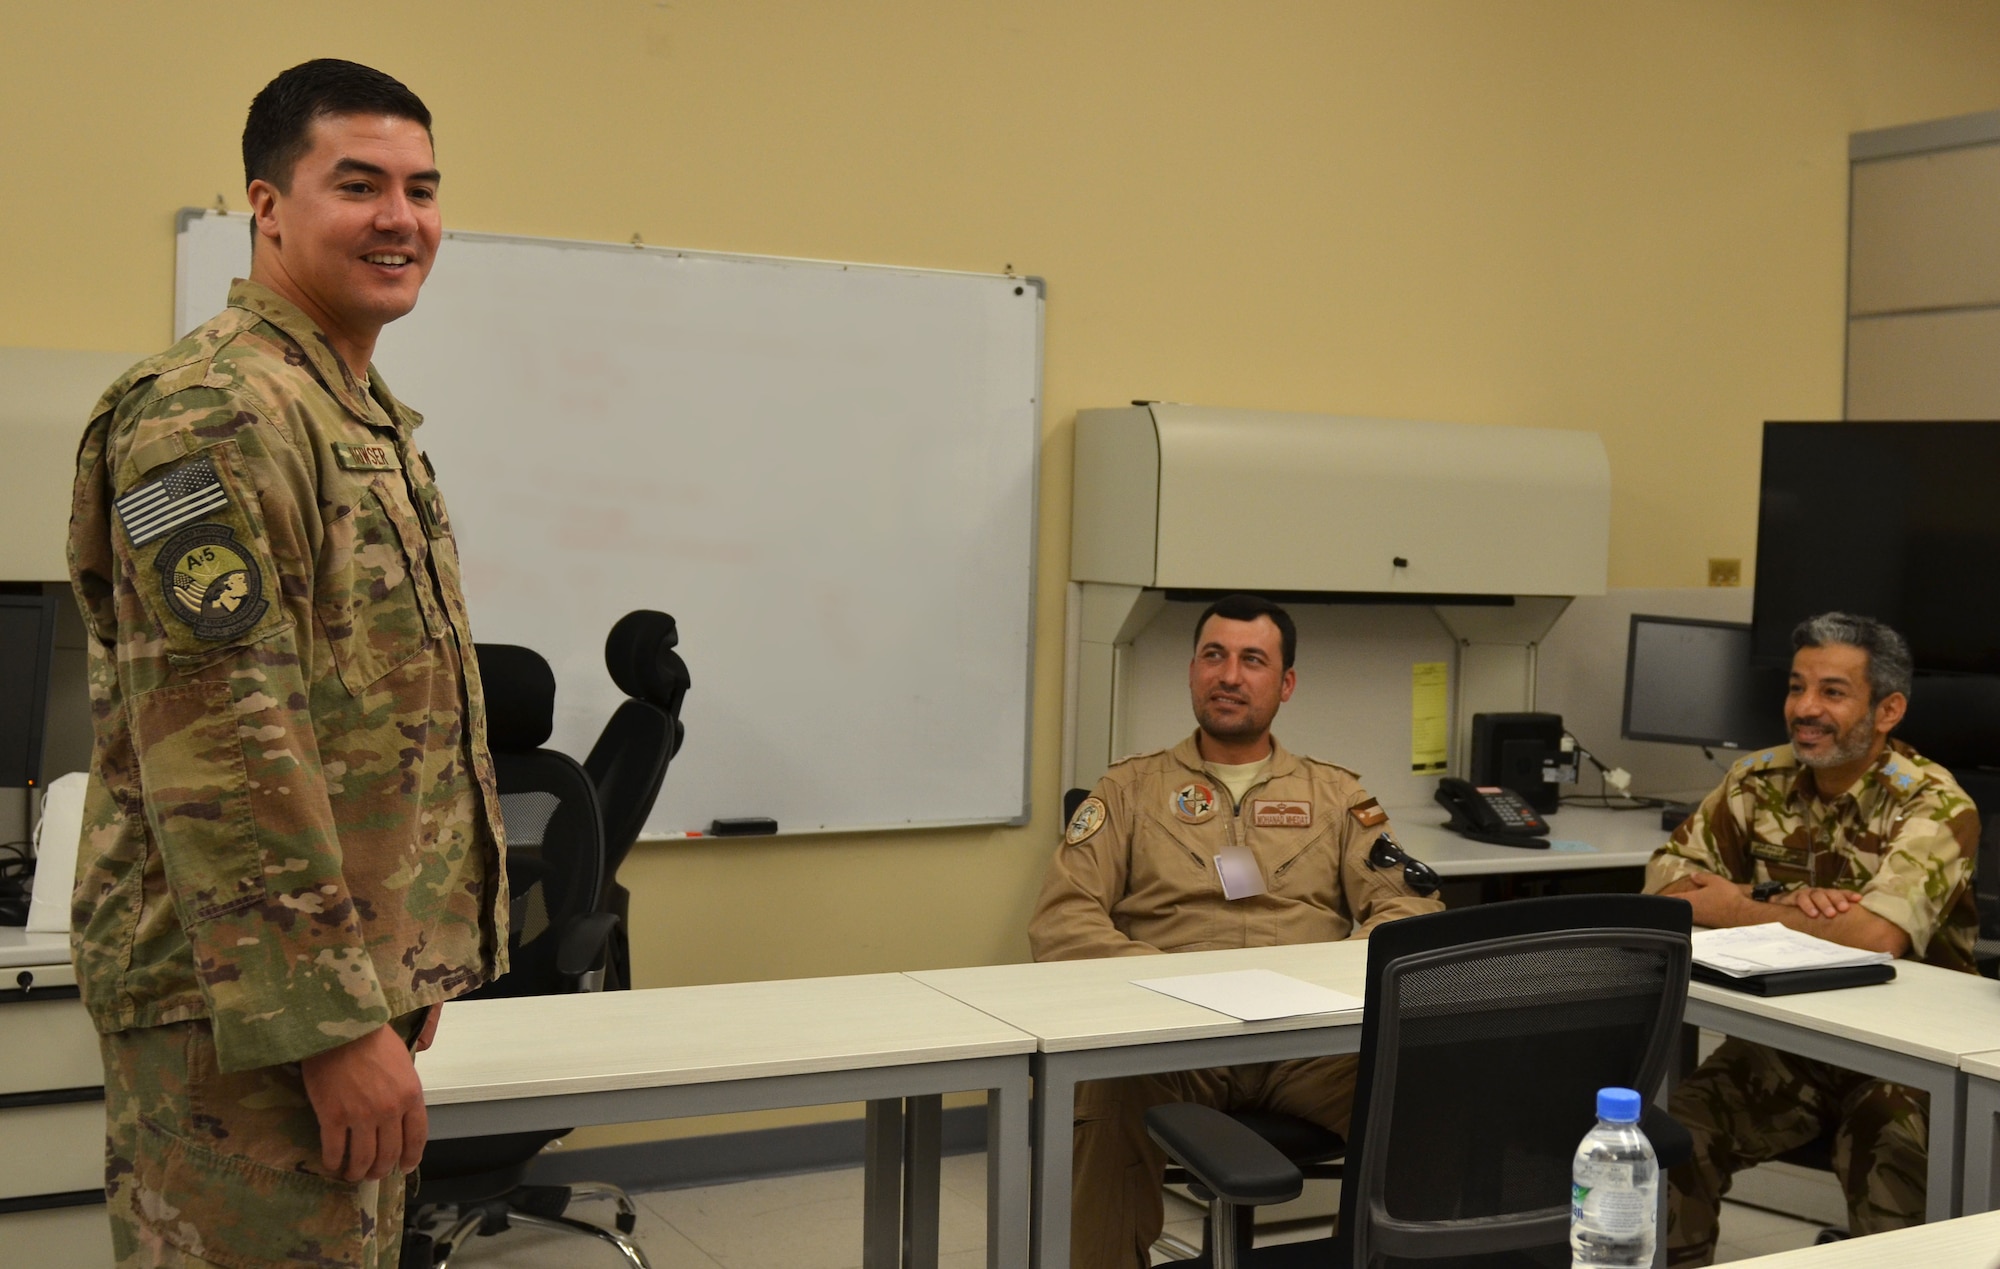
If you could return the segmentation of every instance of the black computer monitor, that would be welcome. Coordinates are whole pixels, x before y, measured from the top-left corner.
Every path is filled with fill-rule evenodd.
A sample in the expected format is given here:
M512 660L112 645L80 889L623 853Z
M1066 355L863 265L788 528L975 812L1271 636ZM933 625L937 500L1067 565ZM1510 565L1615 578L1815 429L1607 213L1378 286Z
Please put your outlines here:
M1712 748L1749 749L1784 742L1785 732L1782 711L1790 669L1752 666L1752 625L1634 614L1630 624L1622 733L1628 739L1697 745Z
M0 594L0 787L35 787L41 783L41 760L50 670L53 653L57 599L44 595Z

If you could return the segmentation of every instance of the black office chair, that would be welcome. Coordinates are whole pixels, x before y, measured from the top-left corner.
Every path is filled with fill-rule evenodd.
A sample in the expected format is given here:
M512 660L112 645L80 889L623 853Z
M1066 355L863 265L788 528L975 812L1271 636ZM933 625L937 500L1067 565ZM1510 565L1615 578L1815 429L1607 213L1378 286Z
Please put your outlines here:
M643 828L660 791L668 766L686 737L679 713L691 680L685 661L675 652L679 637L673 616L659 612L639 609L618 620L606 638L605 661L614 683L627 695L604 727L583 764L596 788L603 819L606 847L606 910L618 916L607 967L607 989L619 990L631 987L629 940L630 894L616 879L618 869Z
M1306 1179L1340 1179L1346 1142L1340 1135L1304 1119L1274 1111L1244 1110L1229 1113L1231 1118L1267 1142L1288 1160ZM1170 1162L1163 1175L1163 1185L1184 1185L1197 1201L1212 1205L1215 1195L1185 1168ZM1064 824L1068 824L1090 791L1073 787L1065 792L1063 802ZM1233 1233L1239 1254L1249 1251L1254 1235L1253 1222L1247 1219L1236 1223ZM1212 1220L1205 1220L1196 1262L1211 1256L1216 1231ZM1163 1238L1161 1246L1169 1255L1183 1246L1178 1239Z
M486 999L599 991L617 916L604 910L603 835L595 787L585 769L568 756L542 747L552 732L555 681L546 660L530 649L482 643L476 649L488 713L489 734L505 824L510 895L509 972L466 997ZM587 1234L615 1245L635 1269L649 1269L644 1254L628 1236L636 1226L636 1208L621 1189L598 1183L546 1186L525 1184L528 1167L547 1144L569 1129L438 1140L428 1144L406 1217L401 1269L441 1269L472 1236L497 1234L515 1223ZM616 1232L563 1214L577 1195L611 1198L617 1206Z
M1688 984L1690 908L1656 896L1586 895L1530 899L1406 918L1371 933L1359 1073L1335 1238L1261 1249L1237 1259L1233 1231L1242 1207L1286 1201L1300 1191L1298 1170L1254 1134L1206 1107L1184 1104L1155 1107L1146 1118L1154 1139L1220 1197L1213 1206L1215 1268L1304 1266L1373 1269L1422 1263L1428 1269L1562 1269L1569 1264L1570 1170L1575 1148L1594 1123L1595 1091L1606 1086L1658 1089L1677 1041ZM1692 1155L1686 1132L1655 1108L1642 1123L1667 1169Z

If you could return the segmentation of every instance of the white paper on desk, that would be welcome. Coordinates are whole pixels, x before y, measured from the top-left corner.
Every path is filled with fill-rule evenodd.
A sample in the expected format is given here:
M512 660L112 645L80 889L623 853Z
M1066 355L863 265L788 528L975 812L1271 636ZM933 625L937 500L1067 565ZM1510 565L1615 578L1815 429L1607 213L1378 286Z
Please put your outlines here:
M1851 948L1773 923L1698 931L1691 938L1694 962L1736 977L1775 972L1891 963L1894 958L1887 954Z
M1361 999L1263 968L1133 981L1133 984L1246 1021L1253 1021L1358 1010L1365 1006Z

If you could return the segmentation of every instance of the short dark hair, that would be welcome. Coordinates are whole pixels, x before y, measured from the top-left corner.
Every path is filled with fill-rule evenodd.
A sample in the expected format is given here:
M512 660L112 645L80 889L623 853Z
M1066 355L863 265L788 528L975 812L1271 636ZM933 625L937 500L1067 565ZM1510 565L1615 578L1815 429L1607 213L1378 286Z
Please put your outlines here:
M1277 627L1281 635L1283 669L1292 669L1295 660L1297 637L1295 624L1289 613L1276 603L1257 595L1238 593L1224 596L1210 604L1199 617L1194 632L1195 648L1200 648L1202 630L1210 617L1217 616L1236 621L1252 621L1267 616Z
M415 121L429 131L432 116L421 100L404 84L383 72L346 60L324 58L305 62L282 72L257 94L250 106L241 142L246 185L260 179L287 193L296 163L308 151L310 127L318 118L331 115L383 115Z
M1835 611L1809 617L1793 630L1792 643L1795 650L1837 644L1858 648L1866 654L1871 706L1893 693L1902 693L1907 699L1912 691L1913 663L1909 645L1897 631L1872 617L1860 616Z

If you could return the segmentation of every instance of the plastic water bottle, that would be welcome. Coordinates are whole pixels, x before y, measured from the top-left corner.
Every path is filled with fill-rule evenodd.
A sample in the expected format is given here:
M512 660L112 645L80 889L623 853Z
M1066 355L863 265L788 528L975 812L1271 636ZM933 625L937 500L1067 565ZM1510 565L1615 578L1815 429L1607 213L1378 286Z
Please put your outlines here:
M1638 1269L1653 1264L1657 1234L1658 1163L1653 1147L1638 1126L1643 1101L1636 1090L1606 1087L1597 1093L1598 1124L1584 1137L1573 1160L1571 1245L1573 1269Z

